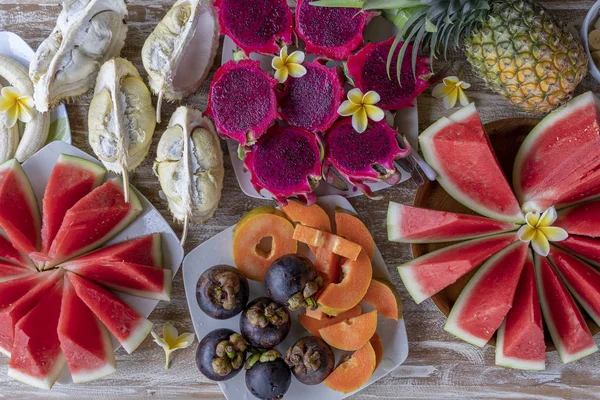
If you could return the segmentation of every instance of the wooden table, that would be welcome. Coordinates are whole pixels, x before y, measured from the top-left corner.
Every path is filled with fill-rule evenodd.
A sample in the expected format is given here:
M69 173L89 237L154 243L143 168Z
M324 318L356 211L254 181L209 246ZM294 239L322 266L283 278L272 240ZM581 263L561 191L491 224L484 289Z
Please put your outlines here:
M537 373L514 371L494 366L494 349L488 346L482 350L455 338L443 330L444 318L429 300L417 307L410 299L400 282L395 266L412 258L408 246L387 242L385 219L388 201L412 204L416 188L411 182L383 191L383 200L373 201L361 196L350 200L371 230L389 268L396 286L405 300L404 311L410 343L410 353L407 361L390 375L356 395L355 399L382 398L386 399L407 398L591 398L600 396L600 370L597 366L600 355L595 355L565 367L556 353L549 354L546 371ZM26 399L42 395L46 398L119 399L149 397L181 399L190 398L223 398L218 386L204 378L196 369L194 355L196 346L174 353L170 370L164 371L164 352L148 338L134 354L129 355L121 349L117 352L118 371L108 378L87 384L63 386L58 385L48 394L9 379L6 374L8 358L0 356L0 398ZM20 35L35 49L54 27L56 18L61 9L57 0L0 0L0 30L12 31ZM228 155L225 159L226 174L222 200L214 218L206 225L191 228L186 247L187 252L219 232L236 223L242 214L268 202L246 197L239 189ZM173 0L129 0L129 32L122 56L132 61L144 76L140 55L143 42L172 4ZM482 82L471 75L465 58L461 53L451 52L447 61L439 61L437 68L448 67L453 75L463 72L463 78L474 85L467 94L477 105L484 123L499 119L526 115L483 87ZM175 277L172 301L160 303L150 318L159 327L166 321L173 321L180 331L193 331L180 274ZM158 140L168 121L167 116L157 129L150 155L133 175L132 183L148 198L167 220L172 220L165 203L159 197L159 184L152 172L152 162ZM91 96L87 94L67 107L75 145L92 154L87 139L87 113ZM595 2L590 0L541 1L566 23L574 25L578 29L587 11ZM419 100L420 130L424 129L437 119L448 114L439 101L431 98L429 90ZM185 100L183 104L205 110L209 78L197 93ZM590 76L579 86L579 91L600 89ZM164 103L163 115L170 115L177 106ZM179 234L180 227L173 226Z

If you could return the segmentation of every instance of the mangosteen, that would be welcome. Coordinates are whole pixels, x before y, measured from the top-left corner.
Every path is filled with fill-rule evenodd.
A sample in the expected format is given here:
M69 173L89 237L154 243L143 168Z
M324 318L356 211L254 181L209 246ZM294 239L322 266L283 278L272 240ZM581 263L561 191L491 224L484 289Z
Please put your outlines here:
M214 330L207 334L201 341L198 346L196 354L196 364L201 373L213 381L222 381L230 379L237 375L244 364L246 354L247 342L241 335L229 329L222 328Z
M240 321L240 331L250 345L259 348L271 348L283 341L290 331L291 325L290 315L287 309L283 306L266 297L261 297L252 301L241 314Z
M216 319L226 319L231 318L240 313L247 304L249 295L249 288L247 278L237 269L233 267L225 265L218 265L210 268L203 273L200 277L197 284L196 293L197 301L201 309L209 316Z
M308 258L294 254L288 254L277 259L270 266L266 274L264 282L267 296L276 301L285 305L292 311L305 307L316 309L318 305L312 296L318 292L323 284L322 278L317 275L317 271L313 264Z
M294 375L301 383L308 385L315 385L324 381L333 370L335 366L335 357L332 349L323 339L312 336L307 336L297 341L293 346L288 349L285 360L286 364L291 368Z
M245 365L246 373L245 379L247 388L255 397L266 400L279 399L283 397L287 391L291 383L291 373L289 368L277 350L270 350L260 354L255 354L249 357Z

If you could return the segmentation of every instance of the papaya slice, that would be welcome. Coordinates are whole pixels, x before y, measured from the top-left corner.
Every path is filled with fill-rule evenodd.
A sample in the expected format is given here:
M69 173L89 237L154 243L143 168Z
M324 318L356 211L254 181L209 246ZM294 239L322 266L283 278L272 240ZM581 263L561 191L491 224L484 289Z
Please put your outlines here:
M271 263L283 255L297 253L297 241L293 238L294 226L281 211L269 206L265 206L252 210L241 218L233 231L233 254L236 267L250 279L262 281ZM261 248L261 240L271 238L271 244L269 249Z
M312 318L307 314L299 314L298 319L301 324L311 335L316 337L320 337L319 329L336 324L345 320L351 318L361 315L362 309L360 305L356 305L356 306L347 311L342 313L338 316L332 317L324 315L322 319L318 319Z
M317 271L323 278L324 287L330 283L338 283L340 275L340 269L339 256L332 252L326 249L318 246L315 250L315 259L314 264Z
M378 311L379 315L396 320L397 322L401 317L401 302L397 293L390 283L375 279L373 279L370 284L366 294L362 300L362 302L372 305Z
M376 363L375 370L378 367L383 359L384 354L384 350L383 343L380 336L379 336L377 332L371 337L369 341L373 348L376 356Z
M338 207L335 212L336 234L348 240L361 246L371 260L374 258L375 248L375 242L370 232L364 223L356 216Z
M375 370L376 362L376 354L369 341L364 346L357 351L349 358L341 362L338 366L323 382L326 386L333 390L344 393L349 393L357 390L367 383Z
M351 318L330 326L323 328L319 330L322 339L332 347L342 350L350 351L357 350L364 346L371 338L375 333L377 326L377 310L375 310L356 317Z
M361 246L348 240L334 234L299 224L295 227L293 238L296 240L311 246L324 248L338 255L349 259L355 261L362 250Z

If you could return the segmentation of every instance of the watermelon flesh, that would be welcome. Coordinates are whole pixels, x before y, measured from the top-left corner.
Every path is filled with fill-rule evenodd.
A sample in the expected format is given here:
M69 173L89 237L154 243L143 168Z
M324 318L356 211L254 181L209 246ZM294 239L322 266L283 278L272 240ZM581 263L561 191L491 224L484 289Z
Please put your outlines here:
M14 248L4 231L0 229L0 260L4 260L11 263L20 265L31 269L32 270L37 271L37 270L33 263L26 254L21 252Z
M400 276L412 299L418 304L455 282L461 277L481 264L490 257L519 239L515 233L506 233L467 241L432 252L411 261L398 267Z
M597 150L600 146L600 128L598 112L599 100L589 91L577 97L544 118L529 134L521 146L514 163L513 182L518 198L522 201L524 211L543 211L552 205L559 206L581 201L600 195L600 159L597 155Z
M492 257L479 268L460 294L449 315L444 330L478 347L483 347L492 337L505 318L512 305L514 296L522 270L524 266L529 252L527 242L516 242L509 246Z
M118 341L128 353L132 353L143 341L151 331L153 324L141 315L122 300L109 291L82 277L68 271L66 275L76 292L78 297L85 303Z
M478 216L425 209L403 205L390 201L387 217L388 240L403 243L430 243L456 241L481 237L511 231L518 229L518 225L507 222L498 221Z
M46 269L57 265L64 261L85 253L98 247L113 237L133 221L142 210L142 206L134 191L130 192L129 204L124 201L122 183L120 179L116 178L107 181L101 186L95 189L76 203L65 215L60 228L47 255L53 260L45 265Z
M592 264L596 266L600 266L600 238L591 238L573 235L560 242L554 243L559 247L564 249Z
M74 384L99 379L116 371L114 352L111 338L107 330L94 314L77 295L73 286L67 278L64 282L63 298L58 326L58 335L60 342L60 346L65 356Z
M60 313L63 288L63 280L61 279L44 295L33 309L19 321L15 327L15 337L8 369L8 376L12 378L35 387L48 390L54 385L65 365L65 357L61 350L57 330Z
M0 165L0 225L15 248L21 252L27 254L34 253L39 249L40 243L40 234L41 224L38 206L33 190L27 177L20 164L14 158Z
M535 269L542 311L546 325L563 363L573 362L598 351L597 347L581 313L567 289L554 270L547 258L536 255L535 260Z
M566 230L571 235L580 235L592 237L600 237L600 201L590 201L567 208L558 211L558 217L554 224Z
M522 223L525 219L518 202L496 158L487 135L473 103L447 118L443 118L432 125L420 135L419 139L426 161L435 170L439 184L457 201L484 216L501 221Z
M72 207L81 199L102 183L106 172L104 168L90 161L61 153L53 169L46 187L43 199L43 213L41 237L42 241L41 253L47 254L54 239L68 210Z
M527 258L520 277L511 308L502 324L497 331L496 350L495 354L496 365L510 368L528 370L545 370L545 343L542 316L537 289L532 253L528 251Z
M0 282L2 282L14 279L37 273L30 269L22 266L6 262L0 260Z

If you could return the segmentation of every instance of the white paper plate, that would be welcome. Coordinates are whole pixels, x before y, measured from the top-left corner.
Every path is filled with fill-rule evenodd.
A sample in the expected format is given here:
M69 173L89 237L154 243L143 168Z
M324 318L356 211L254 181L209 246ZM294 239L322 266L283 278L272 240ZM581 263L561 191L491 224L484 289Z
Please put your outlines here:
M161 233L164 268L172 269L174 277L180 267L184 252L178 238L170 226L159 213L143 195L134 189L143 207L142 213L128 226L115 237L106 244L109 245L152 233ZM99 161L73 146L62 142L56 141L46 146L25 162L23 167L30 181L37 199L41 211L44 192L52 170L60 154L63 153L87 159L101 165ZM123 293L115 292L124 301L141 314L147 317L157 306L159 300L146 299ZM57 382L64 384L72 383L71 375L66 367ZM113 343L116 348L121 347L113 336Z
M239 315L233 318L221 321L210 318L199 307L196 298L196 285L201 274L210 267L220 264L235 265L232 252L233 226L196 247L186 256L183 263L183 277L188 304L197 337L200 341L207 333L218 328L228 328L239 332ZM408 354L408 342L404 320L397 321L379 316L377 331L382 340L385 351L383 360L367 384L362 389L386 375L404 362ZM345 394L334 391L322 384L313 386L303 385L292 377L292 383L284 398L291 400L337 400L345 398L352 394ZM245 374L242 370L237 376L226 382L219 382L222 391L229 400L253 399L254 397L247 391L245 383ZM292 314L292 325L289 335L277 348L283 355L299 338L310 335L296 319L297 312ZM319 198L317 202L332 218L336 206L355 212L350 203L342 196L325 196ZM374 276L390 280L389 274L380 252L376 246L373 264ZM250 300L265 295L263 283L250 280ZM298 247L300 253L308 256L310 252L306 246L302 244ZM337 363L345 352L335 350ZM363 311L371 310L368 305L363 304Z
M238 157L238 144L235 140L226 139L232 164L240 187L245 194L251 197L273 199L272 195L265 190L257 192L251 182L251 176L249 172L244 170L243 162ZM418 149L418 111L416 98L413 106L397 111L393 125L406 137L413 149ZM364 35L366 42L380 42L386 40L395 35L395 27L382 17L377 17L368 25ZM352 197L362 195L361 191L349 184L347 191L341 191L323 181L316 190L317 196L334 195L340 195L346 197ZM222 54L222 64L232 59L233 51L238 48L229 37L225 36ZM271 71L271 57L252 53L250 59L261 61L261 67L266 71ZM391 186L383 182L367 183L374 192ZM410 179L410 175L402 170L402 178L400 182L404 182ZM307 53L305 61L310 62L316 57ZM341 65L341 63L329 62L327 66Z

